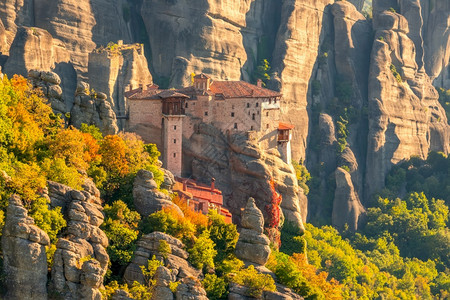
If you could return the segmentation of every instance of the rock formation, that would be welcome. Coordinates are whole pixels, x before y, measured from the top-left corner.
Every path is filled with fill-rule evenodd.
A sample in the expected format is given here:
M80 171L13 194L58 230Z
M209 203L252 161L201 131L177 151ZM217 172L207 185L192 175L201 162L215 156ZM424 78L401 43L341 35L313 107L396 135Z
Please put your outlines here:
M201 283L198 279L190 277L186 277L188 278L183 278L177 288L176 293L176 299L179 300L187 299L198 300L208 300L207 295L206 297L206 292L203 288Z
M264 219L262 213L257 207L253 198L249 198L246 206L241 215L241 229L238 241L235 250L236 257L246 262L249 262L264 266L268 259L271 252L269 244L270 244L270 240L263 234L264 228Z
M123 8L126 3L124 0L116 0L112 1L100 0L91 1L87 0L76 1L70 0L43 0L34 4L34 12L35 26L46 29L54 37L62 41L67 47L70 54L71 60L78 74L82 77L87 73L88 59L89 53L96 48L96 45L106 45L111 41L123 40L126 42L130 42L130 35L123 16Z
M51 72L42 72L35 70L31 70L28 74L29 79L34 88L40 88L42 91L44 96L48 99L51 106L55 114L59 114L64 117L67 111L66 104L63 98L63 92L60 86L61 80L58 74Z
M174 296L170 288L169 287L169 283L175 281L175 277L173 273L167 268L163 266L159 266L156 271L155 276L154 274L155 286L153 287L152 294L152 300L164 299L171 300L175 297Z
M148 65L147 60L144 55L144 48L143 44L123 45L121 40L119 43L106 48L98 48L89 54L88 72L89 84L95 90L104 92L109 99L113 99L112 107L117 115L125 116L127 111L127 104L124 96L124 92L130 89L134 89L152 83L152 77L148 69ZM124 124L120 125L123 129Z
M5 287L7 288L6 299L16 300L27 299L45 300L48 298L47 291L47 267L46 246L50 245L50 240L47 234L34 224L33 218L29 217L27 211L24 207L21 200L16 194L10 197L6 215L5 225L3 229L2 242L3 263L5 278Z
M90 86L84 82L79 82L77 86L74 105L71 111L70 124L78 128L84 123L90 125L92 124L97 126L103 134L107 135L112 134L116 134L118 130L116 115L113 110L106 94L90 90Z
M368 145L366 172L366 196L370 195L384 187L384 179L391 166L405 158L415 155L425 159L429 150L437 150L449 153L449 129L444 110L437 101L438 96L427 75L419 69L415 60L415 47L413 41L408 37L409 29L407 20L401 15L388 11L383 11L374 16L375 41L373 45L369 78L369 122Z
M155 258L163 262L166 267L169 268L174 276L172 281L179 281L184 278L189 277L199 278L201 271L195 269L187 262L188 254L184 249L184 244L177 239L169 235L159 232L153 232L144 236L136 243L137 247L134 253L132 261L125 270L124 279L127 283L132 284L135 280L143 284L145 281L140 266L148 266L148 260L155 256ZM159 246L161 241L165 241L171 248L171 253L159 253Z
M156 212L166 207L171 207L177 210L181 216L183 214L179 207L172 202L170 196L158 190L158 187L156 183L153 179L154 177L152 172L145 170L139 170L136 176L135 180L133 184L133 202L137 212L143 216L147 216L152 213Z
M56 244L56 250L54 255L51 280L51 287L60 294L63 299L102 299L99 290L102 286L104 276L108 267L109 257L106 251L108 244L108 239L105 234L99 227L103 222L103 217L100 194L90 180L83 185L84 191L78 191L64 185L48 181L48 196L53 207L58 206L62 207L62 211L67 218L67 226Z
M192 174L194 178L216 178L217 186L224 194L224 204L232 213L238 223L241 208L245 206L249 197L253 197L267 220L268 216L264 208L272 202L272 193L270 181L273 177L277 191L282 195L281 209L285 218L303 230L303 223L302 218L306 217L307 204L306 197L302 197L302 192L299 188L295 173L291 166L283 162L278 151L262 151L257 140L253 140L245 134L237 133L226 136L219 130L210 125L204 124L199 124L189 141L183 142L183 151L185 155L184 163L189 164L188 169L192 168Z
M336 183L336 187L333 205L332 220L332 225L339 229L343 230L346 224L351 231L356 231L358 227L358 222L360 217L365 211L359 199L359 197L353 186L350 174L345 170L341 168L337 168L335 172Z

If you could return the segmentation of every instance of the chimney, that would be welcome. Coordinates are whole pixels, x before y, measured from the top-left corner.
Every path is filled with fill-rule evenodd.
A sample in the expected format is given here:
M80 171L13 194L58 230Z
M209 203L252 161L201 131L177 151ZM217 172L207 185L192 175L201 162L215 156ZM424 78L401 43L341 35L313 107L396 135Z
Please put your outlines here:
M257 82L257 87L262 87L263 83L264 82L260 79L258 79Z
M211 191L214 191L215 187L215 178L211 178Z
M187 180L184 180L183 183L183 191L187 191Z

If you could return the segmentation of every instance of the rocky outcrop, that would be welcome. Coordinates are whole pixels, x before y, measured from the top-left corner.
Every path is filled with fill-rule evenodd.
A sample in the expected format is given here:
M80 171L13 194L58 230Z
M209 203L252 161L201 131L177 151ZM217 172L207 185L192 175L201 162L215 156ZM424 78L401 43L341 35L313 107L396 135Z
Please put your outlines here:
M106 94L90 90L90 86L84 82L79 82L77 86L74 105L71 110L70 124L80 129L82 123L90 124L96 125L104 135L116 134L118 130L116 115L113 110Z
M152 300L165 299L170 300L174 299L174 295L169 287L169 283L175 281L175 277L173 273L167 268L163 266L159 266L156 271L154 276L155 284L152 291Z
M246 262L249 262L264 266L268 259L271 252L269 245L270 241L267 236L263 234L264 228L264 219L261 211L256 206L254 198L249 198L246 206L241 215L241 226L242 228L240 232L238 241L235 250L236 257Z
M269 217L265 208L272 203L271 177L274 181L276 191L282 195L281 209L285 219L291 222L302 230L304 229L302 218L306 216L306 210L301 212L300 207L307 207L307 203L300 203L300 199L304 202L306 197L301 197L295 173L292 166L287 164L282 160L278 151L264 151L258 144L258 140L253 139L245 134L237 133L225 136L219 129L207 124L199 124L194 133L188 141L183 141L183 152L185 156L184 162L187 170L192 170L193 178L215 178L217 187L222 191L224 199L224 205L232 212L234 220L238 224L241 210L246 204L249 197L253 197L263 213L267 223Z
M276 284L277 291L264 291L259 299L270 300L303 300L304 298L295 293L291 290L279 284ZM238 285L232 282L231 282L229 286L229 291L228 300L250 300L256 298L247 296L248 294L248 288L243 286Z
M43 71L49 71L55 68L57 63L68 63L70 58L64 44L59 41L54 39L46 30L34 27L22 27L18 29L10 49L10 55L5 64L4 68L4 72L10 76L17 74L27 76L29 71L33 69Z
M145 217L166 207L171 207L178 211L180 215L184 215L183 214L179 207L172 202L170 196L158 190L158 185L153 179L154 177L152 172L145 170L139 170L136 176L135 180L133 184L133 202L137 212Z
M350 174L342 168L338 168L335 172L336 188L334 197L332 217L332 225L341 230L343 230L347 224L349 230L354 231L358 230L358 224L360 217L365 211L365 210L361 203L357 193L353 186Z
M384 11L374 16L375 40L373 45L369 78L369 122L368 145L366 172L366 197L383 188L385 177L392 165L405 158L415 155L425 159L429 150L437 150L449 153L449 130L445 113L437 100L438 96L427 75L418 68L415 59L415 46L411 39L407 36L409 29L407 20L401 15L388 11Z
M172 281L179 281L184 278L189 277L199 278L201 271L195 269L187 262L188 254L184 249L185 247L183 243L177 239L171 236L161 232L152 232L152 233L142 236L140 240L136 243L137 247L134 253L132 262L127 267L124 274L124 280L131 285L135 280L143 284L145 281L140 266L148 266L148 260L155 256L155 258L163 262L166 267L170 269L174 277L171 276ZM159 252L161 240L165 242L171 247L171 253L161 253Z
M61 80L58 74L51 72L42 72L35 70L31 70L28 74L29 79L34 88L38 88L42 90L44 96L48 99L51 106L55 114L59 114L64 117L67 111L66 104L63 98L63 91L60 86Z
M144 55L144 48L143 44L123 45L121 40L119 43L106 48L98 48L89 54L88 72L89 84L94 90L104 92L109 98L114 100L112 106L116 114L120 116L125 116L127 107L126 99L124 96L124 92L130 89L135 89L143 85L147 85L152 83L152 77L149 71L147 60ZM120 125L123 129L124 124Z
M108 244L108 239L105 234L99 227L104 219L99 193L92 182L88 181L83 185L84 191L75 190L64 185L48 181L48 196L52 206L60 206L68 221L66 229L62 233L56 245L51 274L51 288L61 295L62 299L101 299L100 289L108 267L109 257L106 251Z
M177 288L176 293L176 299L179 300L189 299L190 300L208 300L207 295L206 297L206 292L202 286L201 282L198 279L190 277L186 277L188 278L183 278ZM161 299L163 298L158 298Z
M47 267L46 246L50 245L50 240L47 234L41 229L35 225L33 218L29 217L27 211L24 207L21 200L18 195L12 195L9 200L4 228L2 237L3 271L5 275L6 299L16 300L27 299L46 300L48 296L47 293Z
M87 73L88 59L89 53L96 48L96 45L106 45L111 41L123 40L126 42L130 42L130 35L123 17L124 10L123 8L126 4L126 0L115 0L111 1L103 0L97 0L93 1L87 0L76 1L70 0L45 0L34 3L34 12L35 26L43 28L66 45L77 73L83 77Z

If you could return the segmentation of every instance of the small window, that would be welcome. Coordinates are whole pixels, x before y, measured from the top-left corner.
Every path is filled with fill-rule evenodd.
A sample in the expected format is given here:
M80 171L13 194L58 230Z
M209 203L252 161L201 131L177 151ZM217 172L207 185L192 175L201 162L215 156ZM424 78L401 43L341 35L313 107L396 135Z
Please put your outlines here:
M269 124L268 125L267 123L266 128L269 129Z
M237 129L238 128L237 123L234 123L234 129Z
M173 129L176 130L177 128L176 124L175 126L174 124Z
M252 120L255 120L255 114L252 114Z
M250 107L250 103L247 103L247 108L249 108Z
M174 138L173 143L176 144L176 139L175 140Z
M269 116L269 112L266 112L266 116L268 117Z
M257 101L255 105L257 108L259 105L259 103Z
M176 153L173 153L173 157L176 158Z
M233 111L231 114L231 117L234 117L235 115L235 113Z
M188 103L186 101L185 105L185 108L188 108Z
M254 128L252 125L250 130L252 130L253 132Z
M269 99L269 104L271 104L272 100L273 99Z
M204 116L208 116L208 112L206 112L208 111L204 112Z

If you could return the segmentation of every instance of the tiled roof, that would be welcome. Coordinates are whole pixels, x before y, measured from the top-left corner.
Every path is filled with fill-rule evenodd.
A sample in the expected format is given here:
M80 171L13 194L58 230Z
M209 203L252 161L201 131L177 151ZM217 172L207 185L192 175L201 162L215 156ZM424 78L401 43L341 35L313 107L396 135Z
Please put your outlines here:
M162 99L171 98L189 98L189 96L183 94L178 92L175 90L166 90L154 95Z
M210 79L210 77L202 73L201 74L195 75L194 78L197 79Z
M213 81L208 91L203 91L191 86L173 90L162 90L156 85L150 86L144 91L139 88L125 93L125 97L129 99L149 99L147 100L166 98L167 93L172 93L172 97L189 97L194 98L193 96L205 94L215 95L216 99L241 98L263 98L278 97L282 96L280 92L274 91L248 83L244 81Z
M217 94L226 98L241 98L274 97L278 97L282 95L278 92L274 91L248 83L244 81L213 81L210 87L211 93Z
M197 183L195 180L189 179L176 178L177 183L174 188L174 191L183 191L184 193L190 194L195 200L195 198L208 201L209 202L220 205L223 205L223 199L222 192L217 189L211 189L211 186L208 186ZM186 182L186 190L184 192L183 190L183 182Z
M278 129L281 130L292 130L295 126L291 124L287 123L280 122L279 125Z

